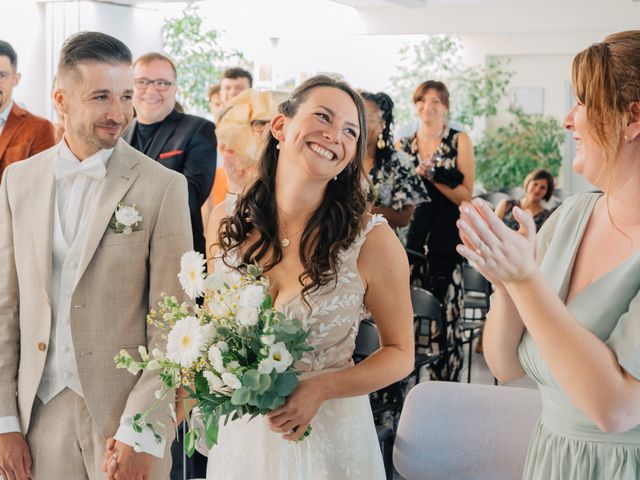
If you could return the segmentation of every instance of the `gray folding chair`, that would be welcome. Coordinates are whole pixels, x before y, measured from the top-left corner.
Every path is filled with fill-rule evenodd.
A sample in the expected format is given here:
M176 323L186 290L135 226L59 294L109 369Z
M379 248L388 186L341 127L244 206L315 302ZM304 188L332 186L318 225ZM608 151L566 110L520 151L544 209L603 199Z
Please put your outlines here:
M395 441L393 459L396 470L407 480L449 479L454 480L521 480L530 437L541 411L541 400L537 389L433 381L419 384L411 390L406 398Z

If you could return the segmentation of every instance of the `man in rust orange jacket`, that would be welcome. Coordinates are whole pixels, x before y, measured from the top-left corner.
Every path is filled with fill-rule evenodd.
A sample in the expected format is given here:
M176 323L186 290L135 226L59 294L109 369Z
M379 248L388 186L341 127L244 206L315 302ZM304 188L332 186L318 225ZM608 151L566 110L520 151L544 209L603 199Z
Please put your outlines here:
M9 43L0 40L0 177L7 166L14 162L25 159L54 145L54 126L47 120L32 114L14 103L12 96L13 89L17 86L21 76L17 71L17 56L15 51Z

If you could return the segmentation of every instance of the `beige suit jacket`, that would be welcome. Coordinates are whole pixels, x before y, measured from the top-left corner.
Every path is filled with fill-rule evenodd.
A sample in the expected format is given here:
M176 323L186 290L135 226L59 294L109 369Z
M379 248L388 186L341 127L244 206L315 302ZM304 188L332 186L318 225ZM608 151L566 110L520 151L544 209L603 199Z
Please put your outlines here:
M107 174L96 197L96 205L82 251L75 287L72 295L70 317L72 336L82 389L90 413L103 434L110 437L117 431L122 414L131 415L143 411L155 401L154 392L161 387L156 372L133 376L125 370L117 370L112 358L123 348L137 356L137 345L147 345L150 349L162 342L160 330L146 323L146 313L157 306L161 293L179 294L181 290L177 277L181 255L192 248L192 243L186 181L182 175L167 169L119 140L107 166ZM56 151L55 147L6 168L0 188L0 416L19 416L23 433L28 431L32 407L45 363L50 336L52 315L52 218L55 194L53 167ZM115 233L108 225L119 202L136 207L142 218L139 229L130 235Z

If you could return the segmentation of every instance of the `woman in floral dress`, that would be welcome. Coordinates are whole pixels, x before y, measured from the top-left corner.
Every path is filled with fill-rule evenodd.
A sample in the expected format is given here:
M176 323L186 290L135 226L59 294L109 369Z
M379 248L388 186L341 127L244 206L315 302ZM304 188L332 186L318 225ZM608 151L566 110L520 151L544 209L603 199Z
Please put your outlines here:
M444 305L447 324L448 363L432 370L432 376L437 379L459 381L463 362L462 335L460 325L463 303L462 268L462 258L456 251L456 246L460 241L455 221L459 218L459 205L464 201L470 201L472 193L475 171L473 147L467 134L454 129L448 126L449 92L442 82L428 80L417 88L413 98L421 124L415 135L401 139L399 143L401 149L413 156L417 170L427 188L431 201L417 206L407 237L407 248L427 255L428 272L413 271L412 278L418 278L424 288L432 292Z
M393 101L388 95L382 92L377 93L361 92L361 96L365 99L365 104L367 116L367 148L363 166L372 184L370 195L372 203L372 212L383 215L391 227L397 229L408 226L413 215L416 205L429 201L429 197L426 189L417 173L411 157L405 153L394 148L392 135L393 121Z

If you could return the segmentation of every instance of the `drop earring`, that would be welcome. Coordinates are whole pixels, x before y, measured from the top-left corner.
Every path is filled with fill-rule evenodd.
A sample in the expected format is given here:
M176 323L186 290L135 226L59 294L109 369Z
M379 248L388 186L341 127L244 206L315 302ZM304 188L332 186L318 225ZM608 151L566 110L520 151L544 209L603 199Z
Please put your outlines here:
M384 140L382 132L381 131L378 135L377 140L377 144L376 144L378 149L381 150L385 148L386 144L385 140Z

